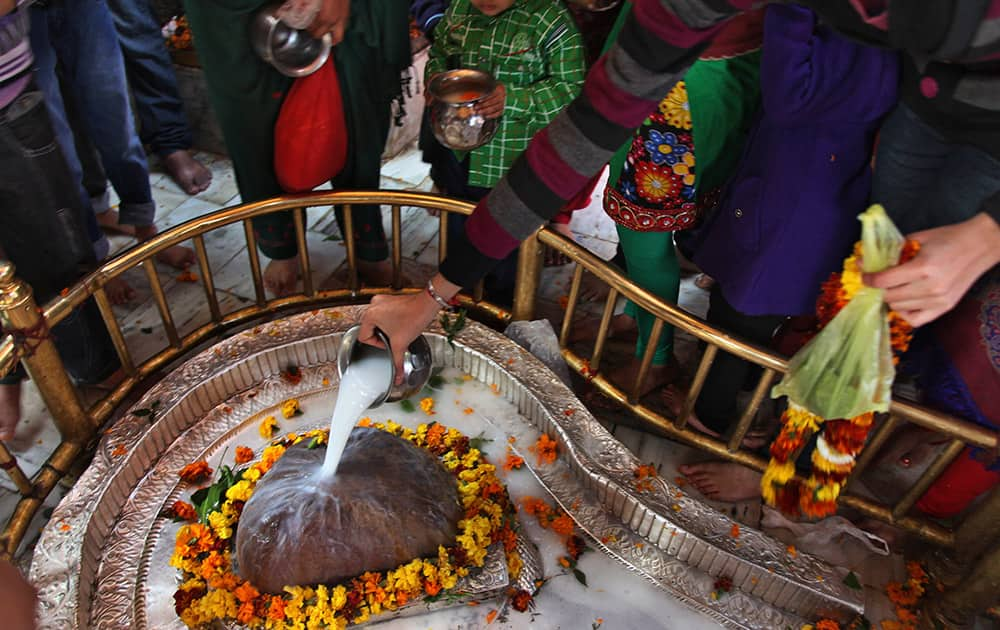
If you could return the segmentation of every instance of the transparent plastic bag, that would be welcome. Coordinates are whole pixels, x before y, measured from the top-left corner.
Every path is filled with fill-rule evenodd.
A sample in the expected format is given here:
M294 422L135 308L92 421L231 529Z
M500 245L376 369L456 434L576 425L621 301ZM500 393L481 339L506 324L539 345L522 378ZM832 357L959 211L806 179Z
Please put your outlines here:
M883 290L862 286L845 307L807 344L789 361L789 371L772 391L773 398L786 395L797 404L825 419L851 418L870 411L887 412L891 398L891 388L895 373L893 362L888 319L888 307L883 303ZM867 273L881 271L897 263L905 240L881 207L876 204L858 217L862 221L861 269Z

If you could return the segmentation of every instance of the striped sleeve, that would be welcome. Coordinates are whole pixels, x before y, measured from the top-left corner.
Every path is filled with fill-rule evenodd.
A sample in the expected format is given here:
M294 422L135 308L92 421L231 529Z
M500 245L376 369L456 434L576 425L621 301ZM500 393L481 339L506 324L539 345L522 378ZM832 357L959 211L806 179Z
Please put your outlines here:
M466 287L473 285L527 237L550 220L573 196L586 186L682 76L724 19L753 4L748 0L637 0L616 44L594 65L585 82L582 93L532 140L525 152L514 163L506 175L477 207L465 227L465 239L453 239L439 271L451 282Z

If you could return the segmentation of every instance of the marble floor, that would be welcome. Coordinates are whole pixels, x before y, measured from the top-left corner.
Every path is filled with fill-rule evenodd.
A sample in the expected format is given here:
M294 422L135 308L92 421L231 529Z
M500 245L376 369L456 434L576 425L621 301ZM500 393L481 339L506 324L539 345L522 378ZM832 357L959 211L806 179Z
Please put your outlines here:
M192 198L183 193L154 163L150 178L158 208L157 223L163 229L240 202L230 162L219 156L203 153L196 156L211 168L214 178L208 190ZM222 312L234 311L253 299L253 286L246 269L246 248L241 226L229 226L205 236ZM130 304L114 308L136 361L144 360L165 344L166 337L144 273L136 268L125 276L138 295ZM34 473L58 441L58 435L33 386L27 384L22 421L11 447L28 476ZM662 475L673 478L680 464L705 458L688 447L616 423L615 413L595 408L595 414L643 461L657 463ZM345 247L339 236L331 207L309 209L307 237L314 277L321 281L345 266ZM437 221L418 208L403 209L404 266L417 281L437 262ZM863 574L872 619L893 618L879 586L903 573L902 558L878 556L856 550L844 563ZM182 335L208 321L201 285L177 280L177 271L158 265L158 272L167 294L174 320ZM571 226L578 241L603 257L611 258L616 242L614 226L601 209L599 191L588 209L576 213ZM431 190L427 168L412 145L383 165L382 188ZM559 298L568 293L571 266L546 268L544 272L538 313L560 320ZM701 316L707 308L707 293L695 286L690 276L682 281L680 305ZM759 503L717 506L752 526L760 526L762 513ZM0 518L5 523L18 499L10 479L0 475ZM692 338L679 333L674 348L682 366L690 366L697 355L697 346ZM30 560L32 544L51 506L38 514L17 558L24 567ZM121 252L136 244L129 236L111 236L113 252ZM626 359L628 348L611 349L608 362ZM66 489L60 485L45 505L55 505ZM775 533L794 539L796 534L778 529Z

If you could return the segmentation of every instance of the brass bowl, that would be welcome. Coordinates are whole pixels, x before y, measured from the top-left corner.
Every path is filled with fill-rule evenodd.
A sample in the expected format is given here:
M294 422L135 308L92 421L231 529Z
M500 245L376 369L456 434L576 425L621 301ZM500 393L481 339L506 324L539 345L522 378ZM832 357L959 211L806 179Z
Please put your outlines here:
M295 29L282 22L276 15L281 2L266 5L256 13L250 25L250 38L253 49L266 62L270 64L282 74L294 78L306 76L319 70L331 55L331 43L328 35L321 39L314 38L307 31Z
M428 90L432 98L430 106L430 117L433 132L438 141L445 146L456 150L469 151L487 144L494 136L499 125L499 118L489 119L476 112L476 105L496 89L496 81L486 72L470 69L457 69L440 73L432 77L428 85Z

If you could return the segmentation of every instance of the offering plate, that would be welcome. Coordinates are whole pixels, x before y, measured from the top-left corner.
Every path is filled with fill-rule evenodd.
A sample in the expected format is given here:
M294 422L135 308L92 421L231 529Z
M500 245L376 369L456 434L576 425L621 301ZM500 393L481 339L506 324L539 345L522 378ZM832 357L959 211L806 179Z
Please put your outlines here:
M39 590L42 628L183 628L172 609L172 595L178 580L168 562L176 526L159 513L183 494L176 471L188 463L205 457L214 468L237 443L246 444L261 418L272 413L288 398L297 397L306 409L337 387L337 350L342 334L359 319L361 307L338 307L292 316L239 333L200 353L169 374L107 430L88 469L55 510L36 547L30 577ZM733 521L660 477L640 490L635 483L636 457L608 433L551 371L512 341L483 326L471 323L450 344L439 327L427 333L436 366L457 369L505 398L517 413L481 417L521 450L527 467L591 540L589 544L654 584L663 593L726 627L763 629L796 627L822 616L845 620L862 611L861 593L845 587L840 570L806 554L789 554L783 544L745 526L737 539L731 535ZM482 601L506 590L509 580L502 560L488 563L464 588L466 599ZM515 588L527 588L542 573L534 546L522 537L520 551L527 565ZM559 457L552 463L540 463L526 451L542 431L558 442ZM722 575L731 578L734 588L727 596L712 598L713 581ZM424 602L396 612L402 616L428 613ZM323 425L323 418L306 418L307 425L295 424L296 432ZM298 367L302 379L287 379L281 375L291 365Z

